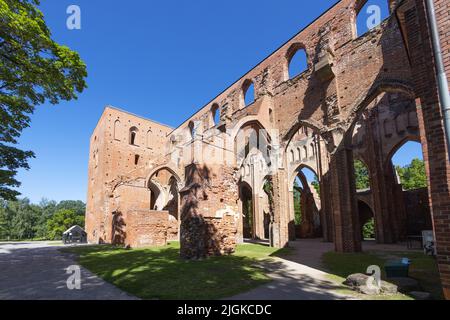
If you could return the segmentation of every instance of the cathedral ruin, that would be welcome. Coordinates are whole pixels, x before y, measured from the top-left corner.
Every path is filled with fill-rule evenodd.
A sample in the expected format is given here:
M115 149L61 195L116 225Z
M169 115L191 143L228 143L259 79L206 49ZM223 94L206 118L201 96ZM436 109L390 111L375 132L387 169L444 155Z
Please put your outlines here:
M267 239L272 246L282 248L297 238L318 237L333 243L338 252L356 252L361 250L361 226L371 215L375 220L376 238L379 243L396 243L416 229L434 228L440 273L446 296L450 299L450 168L437 88L437 83L427 18L423 0L387 0L391 14L377 27L361 35L357 32L356 17L367 0L341 0L175 129L112 107L106 107L91 137L86 225L89 242L122 244L134 247L165 245L169 240L180 240L182 257L190 259L232 253L236 245L246 238ZM407 141L421 142L428 179L428 189L414 195L404 193L392 165L392 154ZM450 77L450 5L448 0L434 0L436 9L447 76ZM370 190L356 190L353 164L355 159L363 161L369 170ZM300 52L307 56L307 66L297 74L289 74L291 60ZM296 189L301 195L302 224L295 224L294 210ZM312 185L301 172L304 167L310 169L317 177L318 187ZM422 221L418 225L407 221Z

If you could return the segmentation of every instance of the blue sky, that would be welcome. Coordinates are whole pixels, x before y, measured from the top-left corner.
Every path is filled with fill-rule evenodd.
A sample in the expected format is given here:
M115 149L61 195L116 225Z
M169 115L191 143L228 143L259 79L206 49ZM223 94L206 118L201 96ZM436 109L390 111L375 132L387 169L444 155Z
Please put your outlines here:
M201 0L189 1L159 0L155 1L131 0L126 2L99 0L42 0L41 8L55 40L78 51L88 66L89 76L87 80L89 88L82 93L77 101L63 102L56 106L46 105L38 106L32 118L31 127L25 130L20 140L21 148L35 151L37 158L30 161L31 171L19 171L18 178L23 184L19 189L23 196L37 202L44 197L56 200L72 199L85 201L87 186L87 167L89 154L89 138L105 106L109 104L175 127L271 53L333 4L335 0L319 1L278 0L241 1L235 0L221 1ZM66 29L66 8L73 3L81 7L82 30L71 30Z

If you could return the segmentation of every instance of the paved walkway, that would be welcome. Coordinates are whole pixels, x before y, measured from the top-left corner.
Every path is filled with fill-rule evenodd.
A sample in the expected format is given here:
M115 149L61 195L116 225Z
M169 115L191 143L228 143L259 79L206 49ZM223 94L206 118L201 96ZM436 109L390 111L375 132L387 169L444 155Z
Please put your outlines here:
M136 299L96 276L84 268L81 268L81 290L68 290L66 281L70 275L66 273L66 268L72 265L76 265L74 256L69 254L63 254L57 250L61 247L56 246L52 243L42 242L19 242L15 243L0 243L0 300L125 300Z
M231 298L233 300L339 300L354 299L354 297L342 295L335 292L339 286L333 282L327 279L327 273L321 271L322 267L321 260L323 253L334 250L333 244L327 243L315 239L313 240L304 240L290 243L294 250L293 254L283 259L279 258L275 258L273 263L264 264L263 266L269 271L269 276L274 280L269 283L242 294L237 295Z

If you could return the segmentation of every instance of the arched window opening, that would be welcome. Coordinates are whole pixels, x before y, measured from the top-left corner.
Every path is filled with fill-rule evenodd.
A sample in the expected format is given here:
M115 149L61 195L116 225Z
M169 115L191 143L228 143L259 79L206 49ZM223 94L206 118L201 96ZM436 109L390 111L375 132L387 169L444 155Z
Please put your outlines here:
M116 120L114 124L114 139L116 140L120 140L120 121L118 120Z
M294 152L292 149L290 152L290 162L294 162L295 161L295 157Z
M423 158L422 147L420 143L412 141L408 141L399 148L392 157L392 165L394 166L399 182L402 186L403 190L408 191L420 189L427 187L427 179L425 165Z
M389 15L389 5L388 0L362 0L357 3L357 7L355 9L356 14L355 31L355 36L359 37L363 35L367 32L380 25L382 21L386 19Z
M292 235L292 238L314 238L321 237L322 235L320 216L320 186L318 177L313 171L308 168L304 167L297 172L297 175L294 181L293 190L293 222L295 226L295 235Z
M195 125L193 121L191 121L188 126L189 128L190 138L193 140L195 137Z
M370 180L369 171L367 165L362 161L358 159L357 158L354 162L355 181L356 187L356 191L359 192L369 191L371 189L370 186Z
M129 135L129 144L132 145L137 146L137 137L138 129L136 127L132 127L130 130Z
M248 106L254 103L255 99L255 91L253 82L250 80L246 80L244 83L242 90L243 91L244 103L245 106Z
M135 155L134 164L137 166L139 163L140 156L139 155Z
M295 51L288 56L288 69L289 79L292 79L306 71L308 68L307 58L306 51L302 48L296 48Z
M308 150L307 146L303 146L303 154L305 159L308 159Z
M220 123L221 113L219 106L220 105L214 104L211 109L212 126L216 126Z

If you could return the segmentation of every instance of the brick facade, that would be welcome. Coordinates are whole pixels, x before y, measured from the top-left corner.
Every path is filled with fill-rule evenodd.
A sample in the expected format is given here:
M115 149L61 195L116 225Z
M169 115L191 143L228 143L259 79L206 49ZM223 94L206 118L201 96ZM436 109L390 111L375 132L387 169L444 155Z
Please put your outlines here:
M315 171L320 181L320 202L318 215L308 211L306 217L319 216L323 239L334 242L337 252L353 252L361 250L361 226L353 166L354 159L362 159L369 167L372 192L369 201L377 223L377 241L391 243L403 238L407 232L403 194L391 165L392 154L407 140L421 141L429 179L428 195L437 243L439 266L446 296L450 298L450 203L449 186L450 170L437 93L432 53L423 0L389 1L391 15L378 26L360 37L356 37L355 16L366 0L341 0L321 16L175 129L111 108L106 109L91 139L88 202L86 221L90 242L114 242L117 233L112 222L122 219L127 229L140 236L126 235L124 242L136 246L146 233L156 243L164 243L159 231L153 236L144 220L154 213L153 224L158 231L168 221L169 238L174 238L176 228L181 244L181 255L186 258L200 258L208 255L232 253L235 245L243 240L244 228L248 228L253 237L270 239L272 246L283 247L295 237L293 189L293 181L303 167ZM450 77L449 17L449 1L435 0L446 71ZM305 50L308 62L306 70L293 78L289 74L289 61L298 50ZM255 87L255 101L246 107L243 98L250 83ZM249 191L245 197L240 190L244 184ZM220 112L220 121L214 122L215 112ZM251 220L250 227L243 219Z

